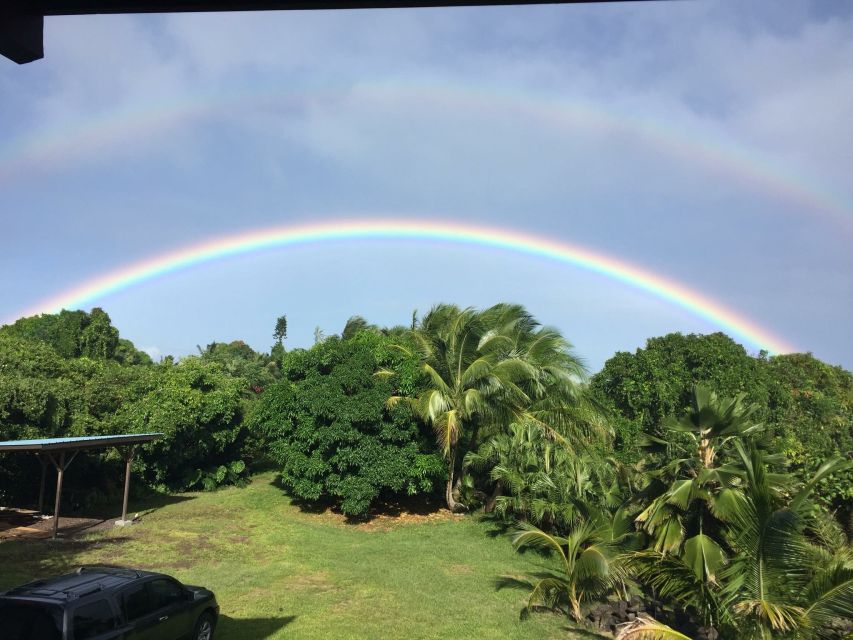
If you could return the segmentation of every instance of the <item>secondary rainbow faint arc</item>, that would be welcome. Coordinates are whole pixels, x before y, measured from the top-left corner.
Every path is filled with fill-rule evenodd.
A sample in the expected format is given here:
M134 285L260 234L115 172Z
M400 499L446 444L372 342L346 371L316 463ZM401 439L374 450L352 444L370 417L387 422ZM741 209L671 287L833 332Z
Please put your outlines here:
M385 220L363 220L332 221L321 223L267 228L216 238L126 266L88 281L43 301L27 311L25 315L55 312L64 308L80 308L128 287L196 265L222 258L268 249L338 240L393 239L435 240L501 249L551 259L585 269L624 283L681 307L757 347L776 353L793 352L795 348L770 332L718 302L682 284L622 260L581 246L506 229L448 222Z
M662 118L642 117L631 111L615 109L611 106L539 94L525 94L486 85L458 85L446 82L413 82L399 80L359 83L350 87L321 86L291 87L287 89L248 89L228 97L197 94L149 105L142 109L99 115L88 121L64 125L32 138L20 138L0 147L0 185L21 170L31 172L78 156L88 150L143 138L152 131L219 113L244 112L256 107L289 104L290 100L308 100L344 92L358 100L380 105L395 104L402 100L415 100L422 105L448 106L452 109L471 109L479 113L519 110L558 128L609 131L627 131L641 136L655 148L682 159L724 173L761 191L805 207L803 213L823 212L837 219L846 231L850 230L853 207L848 196L832 192L804 176L777 166L757 150L741 146L710 131L684 129Z

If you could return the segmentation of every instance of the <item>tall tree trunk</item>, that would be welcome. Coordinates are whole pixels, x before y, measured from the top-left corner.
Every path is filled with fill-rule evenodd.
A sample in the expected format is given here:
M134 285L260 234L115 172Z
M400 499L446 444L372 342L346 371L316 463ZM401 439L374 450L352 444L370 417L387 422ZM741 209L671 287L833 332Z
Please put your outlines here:
M458 442L451 444L448 460L448 477L446 485L446 492L445 496L448 509L452 512L456 512L463 511L467 509L465 505L456 501L455 496L461 483L461 475L457 474L456 465L458 446Z
M491 495L484 506L484 513L490 513L494 510L496 503L497 498L503 495L503 488L502 481L498 480L495 485L494 489Z
M701 462L704 468L709 469L714 466L715 456L716 453L714 448L711 443L711 441L707 436L707 431L702 430L700 434L699 451L698 451Z
M480 426L478 421L475 421L473 426L468 448L469 451L476 452L478 446L478 442L479 432Z
M450 450L448 458L448 475L446 485L446 494L445 496L448 509L452 512L456 510L456 502L453 496L453 489L455 474L455 466L457 445L455 443L450 445Z

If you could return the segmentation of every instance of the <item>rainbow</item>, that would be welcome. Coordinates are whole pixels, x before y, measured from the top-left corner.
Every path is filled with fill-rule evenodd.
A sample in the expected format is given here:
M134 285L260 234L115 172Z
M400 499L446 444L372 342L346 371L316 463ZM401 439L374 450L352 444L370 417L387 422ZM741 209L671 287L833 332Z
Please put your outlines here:
M207 120L243 114L347 100L373 108L408 107L447 109L455 113L517 115L547 125L551 131L616 133L634 136L663 155L695 165L755 191L771 195L774 199L796 205L798 213L827 215L849 231L853 228L853 205L848 196L834 192L817 180L780 165L774 158L725 136L723 132L695 123L682 124L660 118L645 117L634 109L588 102L559 95L526 93L490 86L466 86L445 82L411 82L400 79L391 80L356 84L351 87L312 85L280 91L247 89L244 93L226 97L221 95L190 95L94 116L88 120L62 123L35 136L13 139L0 149L0 185L54 168L83 157L101 154L113 148L136 148L140 141L169 128L194 125Z
M80 308L121 290L199 264L258 251L339 240L392 239L436 240L510 251L549 259L585 269L639 289L682 308L756 347L774 353L793 352L795 348L770 332L719 303L684 285L622 260L579 246L507 229L449 222L404 220L336 220L320 223L269 228L216 238L126 266L88 281L41 302L22 315L56 312L63 308Z

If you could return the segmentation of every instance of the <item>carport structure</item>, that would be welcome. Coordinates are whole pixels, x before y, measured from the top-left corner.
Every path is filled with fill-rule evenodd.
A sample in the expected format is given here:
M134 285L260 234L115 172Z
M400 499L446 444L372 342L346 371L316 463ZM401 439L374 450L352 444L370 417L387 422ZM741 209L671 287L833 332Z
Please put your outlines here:
M137 445L152 441L162 436L161 432L144 434L111 435L82 437L71 437L0 442L0 452L21 452L34 453L38 458L42 468L39 498L38 513L43 513L46 474L48 462L52 463L57 472L57 483L53 521L52 539L57 537L61 500L62 483L65 471L80 451L101 449L115 447L125 460L125 474L124 493L121 524L126 523L131 467Z

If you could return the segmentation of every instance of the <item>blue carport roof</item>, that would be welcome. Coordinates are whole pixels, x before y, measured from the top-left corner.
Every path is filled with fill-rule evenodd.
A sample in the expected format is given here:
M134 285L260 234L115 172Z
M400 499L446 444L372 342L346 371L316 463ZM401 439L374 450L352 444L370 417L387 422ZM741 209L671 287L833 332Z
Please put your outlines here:
M145 434L121 434L97 436L53 438L26 440L16 440L0 442L0 451L32 451L55 450L72 450L138 444L152 441L162 436L162 433L147 433Z

